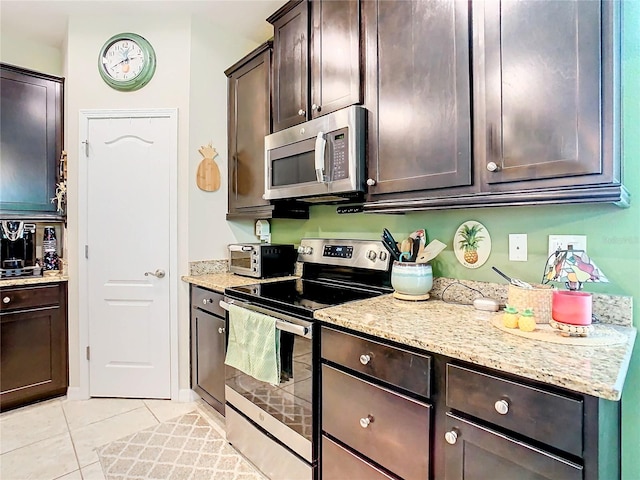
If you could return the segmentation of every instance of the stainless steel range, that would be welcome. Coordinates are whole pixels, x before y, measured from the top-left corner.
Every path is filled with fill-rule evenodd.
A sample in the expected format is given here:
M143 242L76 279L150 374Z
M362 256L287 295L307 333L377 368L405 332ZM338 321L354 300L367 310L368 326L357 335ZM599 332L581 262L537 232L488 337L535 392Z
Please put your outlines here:
M303 239L298 250L298 261L303 262L303 278L229 288L225 289L226 303L265 314L276 319L276 327L280 332L280 361L282 368L279 383L273 385L258 380L237 369L228 367L225 391L227 440L270 478L280 480L312 479L316 477L318 452L318 401L319 369L318 365L319 341L313 316L315 310L393 292L390 286L390 259L381 241L321 239ZM228 315L229 323L234 321L233 315Z

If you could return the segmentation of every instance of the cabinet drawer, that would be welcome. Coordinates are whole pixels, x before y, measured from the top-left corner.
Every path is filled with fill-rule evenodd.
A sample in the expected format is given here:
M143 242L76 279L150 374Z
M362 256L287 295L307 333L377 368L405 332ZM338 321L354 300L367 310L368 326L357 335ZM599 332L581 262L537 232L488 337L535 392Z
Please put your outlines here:
M329 439L325 435L322 438L322 453L321 457L322 465L322 469L321 476L322 480L393 480L393 478L349 451Z
M5 311L21 309L45 307L59 304L60 300L60 286L57 284L54 285L38 286L27 286L4 288L0 288L0 311Z
M222 294L197 286L192 286L191 295L191 304L192 308L199 308L205 311L222 318L226 318L226 311L220 306L219 302L225 298Z
M383 381L427 398L430 396L431 374L431 357L414 353L355 336L350 334L322 327L321 340L321 354L322 358Z
M460 411L578 456L582 456L583 402L578 400L461 367L449 364L447 370L446 406Z
M431 406L427 405L337 370L327 365L322 365L322 427L324 431L385 468L406 480L427 479L429 471L430 431Z

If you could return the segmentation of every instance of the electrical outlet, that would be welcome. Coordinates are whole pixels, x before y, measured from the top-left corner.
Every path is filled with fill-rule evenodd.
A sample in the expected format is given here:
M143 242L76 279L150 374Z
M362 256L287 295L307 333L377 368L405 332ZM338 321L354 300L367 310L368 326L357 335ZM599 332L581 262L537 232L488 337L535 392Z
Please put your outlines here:
M582 250L587 251L587 235L549 235L548 256L551 256L557 249L566 250L570 245L575 250Z
M527 234L509 234L509 261L527 261Z

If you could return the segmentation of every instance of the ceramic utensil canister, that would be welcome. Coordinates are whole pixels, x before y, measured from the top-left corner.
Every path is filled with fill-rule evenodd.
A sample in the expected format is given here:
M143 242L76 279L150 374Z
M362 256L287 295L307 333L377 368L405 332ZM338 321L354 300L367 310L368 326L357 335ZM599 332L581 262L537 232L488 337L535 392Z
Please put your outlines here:
M52 226L44 226L43 243L43 270L58 270L58 265L57 242L55 228Z

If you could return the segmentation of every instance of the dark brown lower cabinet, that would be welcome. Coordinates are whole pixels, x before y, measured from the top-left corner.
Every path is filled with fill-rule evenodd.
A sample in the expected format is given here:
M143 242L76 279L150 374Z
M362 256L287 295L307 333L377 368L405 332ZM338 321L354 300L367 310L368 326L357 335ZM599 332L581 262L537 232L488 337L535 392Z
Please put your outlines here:
M32 402L65 394L68 386L68 347L67 324L67 288L66 283L0 288L0 380L0 411L15 408Z
M545 479L562 480L579 480L583 478L583 467L486 427L455 415L449 412L447 416L447 428L445 453L446 463L446 480L515 480L541 480Z

